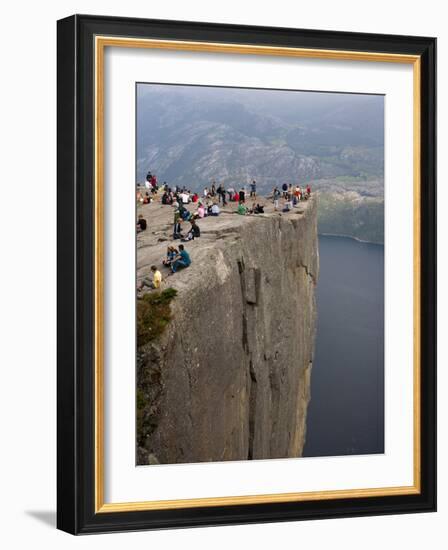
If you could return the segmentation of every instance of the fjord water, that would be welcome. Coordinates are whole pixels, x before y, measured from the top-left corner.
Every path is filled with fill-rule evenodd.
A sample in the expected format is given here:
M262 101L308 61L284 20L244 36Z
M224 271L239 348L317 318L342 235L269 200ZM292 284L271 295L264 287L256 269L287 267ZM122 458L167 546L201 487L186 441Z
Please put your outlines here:
M306 442L303 455L308 457L384 453L384 246L375 244L359 242L350 238L326 236L319 236L320 274L317 291L318 323L315 354L311 380L311 399L308 410Z

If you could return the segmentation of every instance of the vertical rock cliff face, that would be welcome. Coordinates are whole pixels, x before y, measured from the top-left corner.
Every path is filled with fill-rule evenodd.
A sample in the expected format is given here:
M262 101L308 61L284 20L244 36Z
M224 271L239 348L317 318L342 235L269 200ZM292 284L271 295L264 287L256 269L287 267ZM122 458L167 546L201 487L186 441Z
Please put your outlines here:
M162 338L138 349L137 368L138 399L143 403L142 422L137 438L137 464L214 461L294 457L301 456L305 438L316 322L315 286L318 274L317 214L315 200L311 199L289 214L274 213L244 217L233 214L223 214L218 218L208 218L201 223L202 236L186 247L192 255L192 266L167 279L167 286L174 286L179 293L172 303L173 316ZM147 259L157 252L148 246ZM162 257L163 245L159 245L158 258ZM150 263L141 261L141 270Z

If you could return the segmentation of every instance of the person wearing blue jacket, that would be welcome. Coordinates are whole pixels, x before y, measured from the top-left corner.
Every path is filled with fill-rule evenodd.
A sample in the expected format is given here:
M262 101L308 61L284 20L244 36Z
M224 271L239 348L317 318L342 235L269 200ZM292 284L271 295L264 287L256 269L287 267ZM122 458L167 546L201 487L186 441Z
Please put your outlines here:
M174 274L178 269L181 269L189 267L191 263L190 257L188 253L185 249L183 244L179 244L179 254L175 258L171 265L171 269Z

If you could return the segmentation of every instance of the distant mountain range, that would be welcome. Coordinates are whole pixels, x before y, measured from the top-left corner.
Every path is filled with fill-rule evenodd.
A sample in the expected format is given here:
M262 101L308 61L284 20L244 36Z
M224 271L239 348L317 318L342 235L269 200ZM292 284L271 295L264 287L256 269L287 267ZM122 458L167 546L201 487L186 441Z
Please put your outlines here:
M345 234L377 242L383 242L384 207L384 117L382 96L329 93L259 90L186 86L139 84L137 92L137 182L144 181L148 169L157 174L159 181L199 190L215 181L230 186L248 185L252 179L256 179L259 194L268 194L276 184L288 183L311 184L313 189L321 194L319 228L321 232Z

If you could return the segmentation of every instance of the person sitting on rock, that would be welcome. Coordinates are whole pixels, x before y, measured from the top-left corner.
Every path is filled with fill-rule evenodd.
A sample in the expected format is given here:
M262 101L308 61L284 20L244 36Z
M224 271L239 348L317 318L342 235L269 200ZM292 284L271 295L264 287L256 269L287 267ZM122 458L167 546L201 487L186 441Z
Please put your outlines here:
M219 216L220 212L220 209L217 203L214 203L211 207L210 211L210 215L213 216Z
M195 220L193 218L191 221L191 227L185 239L182 240L186 241L193 240L200 237L200 229Z
M144 277L140 283L138 287L138 290L142 290L145 285L151 289L159 289L161 285L162 281L162 276L160 272L155 265L151 265L151 271L153 276L151 281L148 277Z
M246 207L244 206L243 202L240 201L239 204L237 211L238 214L241 215L246 215L247 211Z
M188 192L184 191L179 195L179 196L182 202L182 204L188 204L190 201L190 196Z
M179 244L179 253L174 259L174 260L171 264L171 270L174 274L177 270L189 267L191 263L190 257L188 253L184 248L184 244Z
M190 234L191 232L192 238L192 239L201 237L200 236L200 229L195 220L193 218L190 223L191 223Z
M190 219L191 215L191 214L188 209L186 209L181 203L179 206L179 212L181 217L184 221L188 221Z
M174 247L172 246L168 246L167 249L166 257L162 262L164 266L169 267L174 259L178 254L178 250Z
M255 212L256 205L255 202L253 202L251 207L247 207L247 214L254 214Z
M137 228L137 232L145 231L147 228L147 223L142 214L139 214L137 224L136 223Z
M257 214L264 214L264 206L257 203L256 208L255 206L254 213Z

